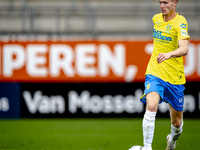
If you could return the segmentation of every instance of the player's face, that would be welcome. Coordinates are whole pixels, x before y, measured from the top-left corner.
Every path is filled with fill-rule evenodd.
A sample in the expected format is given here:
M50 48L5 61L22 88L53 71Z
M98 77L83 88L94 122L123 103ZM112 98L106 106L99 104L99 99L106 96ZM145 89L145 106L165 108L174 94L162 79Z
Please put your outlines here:
M175 9L176 3L176 1L174 0L175 1L169 0L159 0L161 11L164 16L171 14Z

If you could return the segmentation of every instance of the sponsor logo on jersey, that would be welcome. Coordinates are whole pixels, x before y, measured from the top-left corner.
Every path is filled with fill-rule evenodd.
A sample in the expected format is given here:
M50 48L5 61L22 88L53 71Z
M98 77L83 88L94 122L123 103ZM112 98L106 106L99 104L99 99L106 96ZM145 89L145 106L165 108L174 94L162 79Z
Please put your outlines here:
M161 31L154 29L153 32L153 37L159 39L166 41L172 41L172 37L164 36L162 35L162 31Z
M183 102L183 98L180 98L179 101L179 103L182 103Z
M182 23L180 26L182 27L180 28L186 28L187 27L186 24Z
M186 30L182 29L181 32L181 33L183 36L187 36L188 34Z
M156 26L157 24L158 28L161 24L162 23L156 22L155 23Z

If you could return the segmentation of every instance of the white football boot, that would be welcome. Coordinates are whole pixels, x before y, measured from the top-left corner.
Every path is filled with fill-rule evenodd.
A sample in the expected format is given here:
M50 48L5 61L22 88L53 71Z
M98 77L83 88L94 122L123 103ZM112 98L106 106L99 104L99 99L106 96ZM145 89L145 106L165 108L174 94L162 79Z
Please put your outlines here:
M176 147L175 143L174 145L169 142L169 137L170 139L171 134L168 134L167 137L166 141L167 139L167 145L166 150L174 150Z

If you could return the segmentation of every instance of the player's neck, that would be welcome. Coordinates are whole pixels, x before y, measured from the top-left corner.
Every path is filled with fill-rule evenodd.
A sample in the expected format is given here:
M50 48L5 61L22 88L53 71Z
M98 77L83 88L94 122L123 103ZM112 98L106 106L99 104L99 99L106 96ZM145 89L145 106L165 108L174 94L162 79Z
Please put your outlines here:
M163 15L163 19L166 23L167 22L173 19L176 15L176 11L174 11L166 15Z

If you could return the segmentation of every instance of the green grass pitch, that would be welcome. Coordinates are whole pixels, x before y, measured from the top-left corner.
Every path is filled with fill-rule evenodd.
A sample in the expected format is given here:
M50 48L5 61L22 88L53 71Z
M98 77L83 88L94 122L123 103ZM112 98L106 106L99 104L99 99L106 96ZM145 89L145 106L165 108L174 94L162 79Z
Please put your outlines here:
M127 150L134 145L142 145L142 118L132 119L121 118L119 119L96 119L32 119L10 120L0 120L0 150ZM176 150L199 150L200 132L200 119L184 119L184 131L182 135L178 141L179 145L177 146ZM165 150L166 144L166 136L170 131L170 119L162 119L156 118L156 126L154 135L153 150Z

